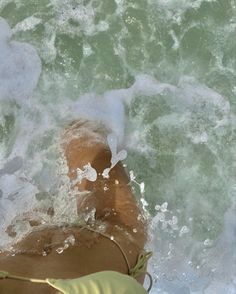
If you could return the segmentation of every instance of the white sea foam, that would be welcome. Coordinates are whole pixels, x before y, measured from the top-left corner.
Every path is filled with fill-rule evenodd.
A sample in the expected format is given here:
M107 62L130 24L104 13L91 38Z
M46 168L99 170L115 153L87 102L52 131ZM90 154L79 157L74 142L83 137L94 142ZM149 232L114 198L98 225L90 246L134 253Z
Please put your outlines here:
M109 27L109 23L103 20L102 20L97 23L95 17L96 17L96 13L95 9L91 3L84 4L80 5L74 5L73 1L65 1L61 2L60 0L51 0L51 4L54 10L58 15L58 17L56 21L56 25L61 25L61 26L65 25L69 20L73 20L74 22L79 24L79 28L85 35L90 36L94 35L98 32L107 31ZM78 31L78 27L76 30Z
M11 110L7 103L15 102L22 107L28 103L28 99L32 94L34 89L37 84L41 70L41 62L34 47L29 44L17 42L11 40L12 33L10 27L4 19L0 17L0 86L1 120L4 124L4 116L16 110ZM2 151L0 155L0 162L2 165L0 168L0 179L1 199L0 208L1 224L1 245L9 239L5 232L6 227L18 213L32 210L36 200L33 196L38 192L38 188L24 177L23 168L25 156L25 152L16 152L25 148L28 143L25 136L21 138L19 137L15 151L4 160L5 155ZM18 120L22 122L19 126L19 132L22 136L33 125L22 117ZM9 154L9 150L4 149L4 146L1 150Z
M12 30L12 32L13 34L20 31L25 31L34 29L37 25L41 23L42 21L41 19L34 16L31 16L24 19L24 20L18 23L17 24Z
M114 132L120 142L122 142L124 133L124 106L122 100L117 98L110 93L105 93L104 95L100 96L94 93L90 93L84 95L78 99L78 101L69 105L67 103L67 114L65 115L70 115L70 118L76 119L77 118L91 119L104 124L113 132Z
M5 231L12 222L16 216L20 216L20 213L31 211L34 207L36 203L36 199L32 196L36 194L39 190L35 186L19 176L19 174L14 175L3 175L0 179L0 188L2 192L2 196L0 199L0 214L1 224L0 228L1 236L1 240L0 247L4 246L10 242L12 242L12 238L7 235ZM13 241L16 242L20 235ZM25 230L21 230L21 231L25 233Z
M37 52L34 47L28 44L14 41L10 40L12 33L10 28L4 19L0 17L0 78L1 82L0 87L0 100L5 99L15 99L19 103L23 103L32 93L34 89L37 84L41 71L41 62L38 56Z

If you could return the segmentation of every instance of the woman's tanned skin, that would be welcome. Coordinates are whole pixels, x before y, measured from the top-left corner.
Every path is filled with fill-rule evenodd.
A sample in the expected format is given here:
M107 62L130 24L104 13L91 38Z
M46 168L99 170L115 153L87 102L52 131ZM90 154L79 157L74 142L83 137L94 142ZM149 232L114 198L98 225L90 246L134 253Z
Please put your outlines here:
M92 208L96 207L94 230L101 224L105 224L107 228L105 233L111 236L121 245L127 256L131 267L135 266L138 255L143 248L146 240L145 225L139 209L132 193L128 178L122 164L118 163L110 172L108 179L104 179L102 175L103 170L110 166L111 153L106 143L107 132L101 127L92 122L76 122L65 132L62 145L69 170L68 175L71 181L75 180L77 168L83 169L86 164L90 163L92 167L96 169L98 176L97 180L93 182L83 179L81 183L75 186L80 192L90 191L84 198L78 197L77 209L79 215L88 213ZM13 248L22 252L11 257L7 252L0 253L0 270L9 271L11 274L41 279L50 278L75 278L103 270L112 270L127 274L128 270L125 260L117 246L110 240L96 233L75 226L71 227L47 227L32 231ZM47 285L5 279L0 281L0 294L30 294L34 293L41 294L54 294L59 292ZM55 249L63 245L63 242L70 234L75 236L75 245L71 246L59 255ZM138 281L143 283L143 276L139 276ZM41 255L43 251L47 252L46 256Z

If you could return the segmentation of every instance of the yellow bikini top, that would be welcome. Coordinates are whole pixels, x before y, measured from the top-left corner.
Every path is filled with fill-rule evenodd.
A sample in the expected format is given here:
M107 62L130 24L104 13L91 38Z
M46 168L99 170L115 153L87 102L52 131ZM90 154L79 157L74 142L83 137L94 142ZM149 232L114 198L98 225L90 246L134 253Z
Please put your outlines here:
M17 276L10 275L5 272L0 272L0 278L4 278L15 279L33 282L38 283L46 283L65 294L113 294L117 293L122 294L147 294L147 291L133 278L127 275L123 274L113 271L103 271L92 274L76 279L45 279L47 280L30 279Z

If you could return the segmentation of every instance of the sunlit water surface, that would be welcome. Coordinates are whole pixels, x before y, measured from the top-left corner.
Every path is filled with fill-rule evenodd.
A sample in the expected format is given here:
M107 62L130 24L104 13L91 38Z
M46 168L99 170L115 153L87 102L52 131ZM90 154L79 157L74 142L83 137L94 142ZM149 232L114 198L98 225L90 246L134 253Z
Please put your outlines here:
M40 223L74 222L76 218L74 193L69 193L69 184L60 148L60 137L66 125L77 117L93 118L101 121L109 126L117 137L121 148L126 148L128 155L125 163L138 199L149 221L150 240L146 246L155 252L148 268L154 279L154 286L151 293L180 294L196 293L213 294L236 294L236 91L235 52L236 5L235 0L83 0L0 0L0 102L0 221L1 247L9 246L30 230L30 224L23 219L31 217L30 210ZM15 225L13 234L10 238L4 230L11 224ZM53 207L55 212L53 217L47 210Z

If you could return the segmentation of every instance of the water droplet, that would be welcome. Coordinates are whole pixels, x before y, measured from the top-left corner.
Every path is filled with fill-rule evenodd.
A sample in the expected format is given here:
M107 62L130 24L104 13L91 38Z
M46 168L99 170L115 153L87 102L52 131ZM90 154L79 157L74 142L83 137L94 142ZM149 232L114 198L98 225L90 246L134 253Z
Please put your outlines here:
M167 224L169 224L165 221L163 221L162 224L162 230L166 230L167 228Z
M161 205L156 205L155 208L156 211L159 211L161 207L159 206Z
M168 221L169 224L172 228L173 230L175 228L178 222L178 218L175 216L173 216L171 220Z
M137 229L135 227L133 230L134 233L137 233Z
M178 219L175 215L174 217L173 215L172 220L173 225L177 224L178 223Z
M142 220L142 215L140 213L137 218L138 221Z
M113 242L114 239L114 236L110 236L110 238Z
M213 245L213 241L209 239L206 239L204 242L204 246L205 246L209 247Z
M136 177L134 175L134 171L132 170L129 172L130 178L131 181L135 180Z
M192 267L193 265L192 261L188 261L188 265Z
M142 197L141 199L140 197L140 200L142 204L144 211L145 209L145 207L149 205L146 200Z
M185 280L187 276L186 273L182 273L182 276Z
M174 247L173 243L169 243L169 249L172 250L174 249Z
M162 212L166 212L167 210L168 204L169 203L165 202L161 205L161 208L160 208Z
M72 245L73 247L75 243L75 239L74 235L71 235L69 236L65 239L64 243L67 243L68 245L68 243Z
M64 247L60 247L56 249L56 251L58 254L62 254L64 251Z
M165 214L161 212L157 214L158 219L160 222L164 222L165 220Z
M145 190L145 184L143 181L140 185L140 193L143 194L144 194Z
M185 234L189 233L190 230L189 229L187 226L183 226L180 231L179 234L180 238L183 234Z
M102 174L103 178L107 178L108 180L109 176L110 168L106 168L103 172Z

